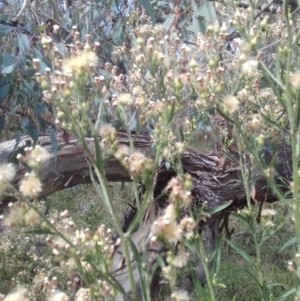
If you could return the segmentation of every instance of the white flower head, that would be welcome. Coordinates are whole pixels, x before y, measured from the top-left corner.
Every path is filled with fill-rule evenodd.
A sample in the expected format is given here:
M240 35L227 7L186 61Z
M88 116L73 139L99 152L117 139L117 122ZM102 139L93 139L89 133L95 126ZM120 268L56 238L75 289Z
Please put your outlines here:
M117 159L120 160L124 159L125 157L129 156L130 152L130 150L128 146L123 144L122 145L121 144L117 150L116 150L115 154L114 154Z
M33 208L29 209L26 213L24 217L25 224L29 226L33 226L39 223L40 219L40 217L38 213L33 209L31 209Z
M80 288L76 294L75 299L75 301L89 301L90 299L89 290L85 288Z
M47 150L39 145L37 145L29 154L27 162L30 167L34 168L38 166L43 162L45 162L50 159L51 155Z
M165 216L161 216L153 223L152 230L154 237L158 237L162 238L170 243L175 243L180 240L182 235L182 231L181 227L177 224L176 220L171 220Z
M14 165L10 163L8 164L0 164L0 182L7 183L11 182L14 178L16 173L16 169Z
M181 290L177 290L173 292L171 296L171 300L176 301L186 301L190 300L189 296L187 291Z
M297 72L290 75L290 81L291 85L295 90L299 89L300 85L300 73L298 70Z
M36 172L33 172L25 174L24 179L21 181L19 189L23 196L28 197L35 197L39 195L39 194L42 190L42 184L40 180L35 173Z
M67 294L63 292L57 292L55 293L46 300L50 301L66 301L70 300Z
M101 126L99 132L102 137L104 138L108 136L113 135L115 136L116 134L116 129L110 124L104 124L102 125Z
M248 61L246 61L242 66L242 74L247 77L251 77L256 74L258 65L258 61L252 60Z
M239 102L237 98L231 95L226 95L223 100L222 105L225 111L232 113L238 110L239 108Z
M87 52L82 52L76 57L72 57L64 61L64 68L66 73L71 73L82 68L88 68L89 65L96 65L98 61L98 58L95 52L91 51L85 51Z
M11 293L5 297L4 301L29 301L28 297L27 299L28 290L23 287L18 287L15 292Z

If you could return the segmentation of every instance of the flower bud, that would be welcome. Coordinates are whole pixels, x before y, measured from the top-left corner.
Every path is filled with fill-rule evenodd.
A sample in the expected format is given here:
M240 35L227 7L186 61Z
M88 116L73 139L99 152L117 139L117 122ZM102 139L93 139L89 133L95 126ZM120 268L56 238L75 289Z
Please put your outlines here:
M192 58L189 64L190 68L194 69L195 68L198 66L197 61L193 58Z

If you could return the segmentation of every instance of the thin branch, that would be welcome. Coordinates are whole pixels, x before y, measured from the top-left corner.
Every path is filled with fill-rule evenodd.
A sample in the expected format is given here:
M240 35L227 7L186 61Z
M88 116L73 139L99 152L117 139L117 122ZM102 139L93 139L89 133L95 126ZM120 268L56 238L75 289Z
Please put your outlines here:
M35 13L37 14L53 21L58 25L65 31L69 34L72 33L58 21L52 17L43 13L37 12Z
M28 0L24 0L23 4L20 10L14 19L14 21L17 21L20 16L21 16L25 9L27 5Z
M268 10L270 7L275 1L276 0L274 0L270 1L270 2L267 6L262 9L261 10L255 17L254 19L256 20L262 13L268 11Z

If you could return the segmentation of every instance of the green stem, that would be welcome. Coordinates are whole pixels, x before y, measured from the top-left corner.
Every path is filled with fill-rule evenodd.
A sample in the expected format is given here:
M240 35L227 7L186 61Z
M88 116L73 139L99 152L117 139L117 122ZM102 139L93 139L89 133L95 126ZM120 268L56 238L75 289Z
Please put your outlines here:
M298 131L299 131L296 119L296 115L293 108L293 99L291 93L290 86L289 77L291 70L291 53L292 55L293 37L290 23L289 8L289 0L284 0L284 13L286 21L287 32L288 34L287 57L285 79L285 100L286 98L288 116L290 121L290 130L291 140L292 152L293 184L293 206L296 228L297 243L298 249L298 254L300 251L300 227L299 204L299 181L298 172L299 168L298 165L299 154L298 143Z
M110 213L113 219L114 224L118 233L120 237L121 243L123 247L123 253L125 260L132 292L134 300L138 300L138 296L137 293L136 284L134 280L133 272L128 247L126 236L122 230L121 226L119 222L117 214L116 214L108 191L108 187L106 183L105 178L102 173L102 171L98 169L97 165L93 164L96 172L97 177L99 181L103 196L105 199L110 211ZM95 158L91 158L92 162Z
M258 271L259 282L261 286L263 283L263 276L261 266L261 254L260 245L257 239L257 236L253 228L253 233L252 233L254 241L256 252L256 264Z
M205 257L209 258L208 257L207 255L206 257L203 251L203 243L201 243L201 238L200 240L200 248L199 248L202 261L202 264L205 272L207 284L210 296L210 301L215 301L215 297L214 293L213 284L210 276L210 272L206 263L204 259Z
M137 292L136 288L136 284L134 280L133 272L131 264L130 256L127 243L126 237L123 232L117 215L115 212L109 193L107 184L105 178L103 174L103 166L98 166L94 158L94 157L85 141L85 137L82 131L75 118L72 118L72 122L78 125L78 131L74 133L79 137L79 138L93 166L99 182L101 189L101 194L103 197L112 217L113 222L120 237L121 243L123 247L124 256L125 258L125 262L127 267L129 279L134 300L138 300ZM91 173L92 179L94 174ZM94 142L97 143L97 141Z
M241 143L239 142L240 140L239 138L237 144L238 145L239 161L239 165L241 170L241 174L243 182L243 186L244 186L248 209L252 208L251 207L251 203L249 187L249 176L247 180L246 171L247 166L245 163L243 159L243 152Z

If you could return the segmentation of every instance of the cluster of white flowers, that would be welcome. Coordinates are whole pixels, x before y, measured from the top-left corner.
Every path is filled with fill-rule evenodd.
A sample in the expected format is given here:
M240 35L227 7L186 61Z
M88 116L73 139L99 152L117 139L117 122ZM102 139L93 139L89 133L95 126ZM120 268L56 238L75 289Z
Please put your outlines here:
M0 164L0 195L4 193L7 186L14 178L16 173L16 169L13 164Z

